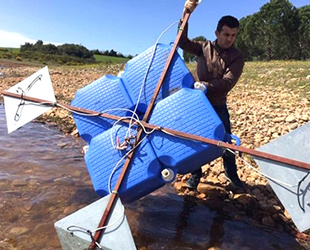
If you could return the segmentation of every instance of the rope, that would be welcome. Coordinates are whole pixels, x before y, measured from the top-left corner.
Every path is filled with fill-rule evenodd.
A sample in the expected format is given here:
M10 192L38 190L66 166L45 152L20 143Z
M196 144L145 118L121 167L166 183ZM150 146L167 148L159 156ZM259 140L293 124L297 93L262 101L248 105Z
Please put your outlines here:
M111 188L111 184L112 178L115 172L122 161L134 150L146 139L147 135L143 138L143 139L138 142L136 146L130 149L116 164L111 173L109 177L108 186L110 195L112 193Z
M154 58L155 56L156 49L160 39L170 28L179 23L179 20L177 20L170 25L161 33L157 39L153 48L153 50L152 55L147 68L144 78L141 85L137 101L133 112L135 113L136 111L141 98L142 92L145 86L146 80ZM132 125L132 121L131 119L127 132L129 133L129 137L130 135L130 130ZM126 132L126 136L128 136L127 134Z
M254 167L246 161L241 157L239 156L239 152L237 153L228 148L225 149L230 152L236 156L240 159L249 167L259 174L259 175L271 180L277 183L279 183L288 187L293 188L298 186L297 184L293 185L289 184L277 179L265 174ZM172 136L180 138L184 138L176 135L164 130L165 129L161 129L161 131ZM222 147L222 141L219 141L217 146ZM194 138L193 141L195 141Z
M124 218L125 214L125 208L122 204L122 210L120 216L113 222L108 224L108 225L90 230L80 226L74 225L68 227L67 230L68 231L73 235L74 232L78 232L86 234L90 236L92 242L94 242L99 249L103 249L97 241L95 241L93 233L94 233L97 231L105 229L111 227L115 225Z

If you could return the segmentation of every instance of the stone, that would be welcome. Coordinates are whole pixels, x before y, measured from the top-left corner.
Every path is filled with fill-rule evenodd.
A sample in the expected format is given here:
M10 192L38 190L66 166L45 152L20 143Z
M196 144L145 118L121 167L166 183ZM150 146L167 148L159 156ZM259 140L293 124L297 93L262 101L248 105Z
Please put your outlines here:
M235 194L233 197L233 199L244 205L250 205L254 204L255 200L254 199L251 195L247 194Z
M209 197L219 197L228 196L228 193L224 188L213 185L208 184L204 183L199 183L197 190L198 192L206 194Z
M61 148L64 148L69 145L66 143L60 143L56 145Z
M34 206L34 202L26 202L23 207L26 211L30 211L33 207Z
M291 130L293 130L297 128L298 127L298 123L291 123L293 124L289 124L291 125L289 126Z
M206 181L209 183L214 183L215 184L219 182L217 178L218 177L211 176L207 176Z
M261 209L271 214L273 214L281 212L282 208L280 206L265 204L261 206Z
M28 228L24 227L15 227L10 230L10 234L17 235L21 235L26 233L30 230Z
M71 135L76 136L80 135L79 134L78 129L74 129L71 133Z
M291 219L291 217L287 211L288 210L284 210L284 214L286 218Z
M195 197L198 197L196 198L203 199L207 197L207 195L203 193L202 193L201 193Z
M63 212L64 212L65 215L67 215L71 214L77 210L78 209L74 206L69 206L65 208Z
M278 217L279 219L286 223L290 221L291 220L284 215L280 213L279 212Z
M273 119L273 122L278 123L283 122L283 117L277 117Z
M12 185L16 187L21 187L29 185L27 184L29 183L25 180L22 179L18 180L14 180L12 183Z
M302 115L301 120L305 121L306 122L310 120L308 119L310 119L308 115Z
M52 228L52 225L49 223L41 223L37 224L34 228L34 232L38 233L47 232Z
M222 183L226 183L228 179L227 178L225 174L223 173L222 173L218 176L218 180Z
M292 123L296 121L296 119L294 115L289 115L285 120L285 122Z
M216 163L211 169L212 173L216 176L220 174L223 169L221 163Z
M175 182L174 184L174 188L179 192L183 190L186 186L186 183L180 182Z
M76 170L72 172L74 173L70 174L74 177L80 177L82 173L82 171L78 170Z
M71 177L65 176L63 177L62 177L54 179L54 182L60 184L74 185L75 182L74 181Z
M263 216L262 223L262 224L270 227L274 227L275 224L273 219L269 216L265 216L264 218Z

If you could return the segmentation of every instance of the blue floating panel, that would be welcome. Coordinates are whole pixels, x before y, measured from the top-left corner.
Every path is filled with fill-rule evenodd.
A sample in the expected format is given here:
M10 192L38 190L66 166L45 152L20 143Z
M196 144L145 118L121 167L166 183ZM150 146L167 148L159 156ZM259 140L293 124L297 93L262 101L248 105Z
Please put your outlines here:
M224 141L227 137L223 124L205 95L202 91L186 88L182 89L161 101L156 105L150 119L150 123L156 125L212 139ZM179 173L183 174L191 172L222 155L222 149L216 146L175 137L161 132L154 132L150 138L153 148L161 163L172 168Z
M163 186L165 183L161 176L162 166L157 159L157 158L148 140L146 138L136 150L128 170L119 191L120 196L123 202L131 202L138 199ZM120 151L113 148L111 141L111 128L93 138L90 143L89 148L85 156L86 164L95 190L99 195L104 196L109 193L109 182L111 185L111 190L113 190L119 177L125 161L123 161L113 174L110 182L109 181L113 169L121 158L128 152L126 150ZM124 139L128 126L114 125L112 137L115 140L116 135Z
M72 106L99 112L103 112L112 109L132 109L133 103L131 100L121 79L117 77L109 75L106 75L77 91L75 97L71 103ZM115 121L94 116L84 116L73 113L73 116L80 135L85 141L89 143L93 137L110 128ZM132 115L128 112L123 110L115 110L106 112L107 113L120 116Z
M127 62L125 71L122 77L124 83L133 102L137 103L141 87L144 83L144 87L140 99L138 108L140 112L144 113L153 95L154 91L161 76L170 53L173 46L171 45L158 44L157 46L154 46ZM191 74L187 68L184 62L177 52L176 52L173 58L160 91L157 98L156 103L182 88L187 87L192 88L195 82ZM146 79L145 84L144 79L151 60L151 66Z
M123 202L130 202L138 199L161 187L167 182L171 182L177 172L182 174L191 172L222 155L222 149L218 147L207 144L179 138L156 131L145 140L136 150L119 192ZM138 105L137 112L141 119L149 104L173 46L158 44L138 56L127 62L125 71L121 78L112 76L106 75L83 88L77 91L76 95L71 105L85 109L112 114L120 117L131 116L131 112L122 110L106 111L113 109L134 109L151 60L152 61ZM216 140L227 141L232 136L227 134L221 121L203 92L199 90L193 90L194 79L177 52L174 56L162 86L149 122L153 124ZM90 145L85 157L86 164L95 190L99 195L104 196L109 193L109 182L113 191L125 161L121 163L112 176L113 169L127 151L121 151L114 149L111 143L111 138L115 138L116 134L123 140L129 125L118 124L114 126L115 121L99 117L78 115L73 113L76 125L82 138ZM164 180L161 173L163 169L173 172L172 179Z

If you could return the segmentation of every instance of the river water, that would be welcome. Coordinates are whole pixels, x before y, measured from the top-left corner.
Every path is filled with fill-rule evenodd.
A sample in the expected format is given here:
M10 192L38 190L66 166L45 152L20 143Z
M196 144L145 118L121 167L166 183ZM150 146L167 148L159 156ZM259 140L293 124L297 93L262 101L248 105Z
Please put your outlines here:
M91 203L99 198L94 191L85 165L81 148L85 145L83 141L61 133L54 127L37 123L30 123L9 135L7 133L4 110L3 105L0 105L0 249L14 250L19 249L45 249L49 250L61 248L54 226L55 222L69 214ZM148 249L152 250L167 249L175 250L238 249L244 250L275 249L303 249L292 236L284 232L264 229L251 226L246 219L239 221L233 219L229 214L210 209L207 205L188 196L178 196L171 185L166 185L165 187L131 204L126 206L127 218L138 249Z

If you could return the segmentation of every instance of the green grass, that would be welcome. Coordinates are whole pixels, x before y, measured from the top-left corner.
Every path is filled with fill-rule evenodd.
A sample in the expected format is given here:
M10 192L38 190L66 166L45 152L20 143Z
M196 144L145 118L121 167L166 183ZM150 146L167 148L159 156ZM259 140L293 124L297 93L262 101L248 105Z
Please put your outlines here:
M6 49L10 52L17 54L20 52L20 48L3 48Z
M290 90L296 93L303 98L310 98L310 61L283 61L277 61L261 62L263 61L246 62L244 67L243 72L239 80L239 84L243 84L247 85L258 86L274 87L275 89L280 86ZM191 72L195 72L196 64L189 64L187 65Z
M97 62L104 63L125 63L130 59L126 58L116 57L101 55L94 55L95 58Z
M310 61L272 61L268 62L246 62L240 81L246 84L250 84L254 85L276 87L280 86L295 92L299 94L302 97L309 98L310 94Z

